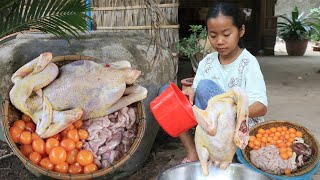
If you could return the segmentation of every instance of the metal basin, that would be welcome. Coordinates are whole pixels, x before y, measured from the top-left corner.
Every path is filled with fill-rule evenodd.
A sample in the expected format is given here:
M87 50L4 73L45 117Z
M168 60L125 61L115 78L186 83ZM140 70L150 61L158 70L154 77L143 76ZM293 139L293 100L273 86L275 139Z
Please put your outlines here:
M225 170L220 169L213 166L210 166L209 170L209 174L207 177L203 176L201 167L200 162L194 162L190 163L187 163L175 166L163 172L156 177L156 180L204 180L208 179L213 180L211 179L218 180L270 180L272 179L264 175L251 170L243 165L243 164L234 163L229 165L229 167Z

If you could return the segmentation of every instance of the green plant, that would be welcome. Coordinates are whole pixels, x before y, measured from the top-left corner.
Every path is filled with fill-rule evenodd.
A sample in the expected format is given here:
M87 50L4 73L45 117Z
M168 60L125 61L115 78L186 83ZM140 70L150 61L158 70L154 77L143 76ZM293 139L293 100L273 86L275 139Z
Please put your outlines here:
M317 34L319 34L319 29L320 19L316 17L311 17L311 13L305 16L303 11L300 15L297 7L296 5L294 9L291 13L291 16L287 15L281 15L277 17L284 19L284 22L278 22L277 24L279 35L279 36L285 40L301 40L310 39L311 33L313 32Z
M190 59L194 72L196 72L199 63L206 53L205 46L200 45L199 42L201 40L205 40L206 43L207 39L207 32L206 27L205 27L201 25L190 25L190 27L189 31L191 31L191 33L189 37L182 38L179 42L176 43L176 48L179 53L180 54L185 56Z
M320 18L320 7L316 8L314 8L310 9L310 16L316 18ZM320 33L315 32L317 31L312 31L311 33L311 37L310 37L312 41L320 41ZM320 29L317 30L320 32Z
M46 33L51 33L57 36L60 36L68 40L68 37L71 35L76 37L79 36L79 32L84 32L88 29L87 20L90 19L91 21L91 17L87 16L86 13L89 9L89 8L84 0L0 0L0 38L5 36L16 32L20 32L25 30L36 29Z

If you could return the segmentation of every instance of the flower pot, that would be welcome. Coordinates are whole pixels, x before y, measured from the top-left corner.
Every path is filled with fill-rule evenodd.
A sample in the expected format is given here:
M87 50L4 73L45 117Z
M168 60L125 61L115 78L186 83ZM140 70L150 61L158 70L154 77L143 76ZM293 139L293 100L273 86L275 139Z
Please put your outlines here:
M306 50L308 44L308 40L307 39L305 40L285 40L286 48L288 55L295 56L303 56Z

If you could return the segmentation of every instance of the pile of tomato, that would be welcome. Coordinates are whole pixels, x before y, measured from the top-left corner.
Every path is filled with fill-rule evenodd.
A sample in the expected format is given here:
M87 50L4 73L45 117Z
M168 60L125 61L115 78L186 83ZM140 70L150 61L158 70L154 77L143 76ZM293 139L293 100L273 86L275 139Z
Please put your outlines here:
M98 170L97 165L93 161L94 157L91 151L83 150L82 151L83 141L87 139L89 134L85 129L80 129L83 124L82 120L79 120L74 123L70 125L64 130L58 134L46 139L40 138L35 132L36 126L28 115L23 114L21 120L16 120L10 128L10 133L11 137L15 143L19 144L21 153L33 163L43 168L61 173L74 174L91 173Z
M278 147L280 155L282 159L286 159L291 158L293 154L291 146L294 141L295 137L302 137L302 132L299 131L293 128L289 128L285 126L280 126L282 127L272 127L268 129L264 129L262 128L258 129L258 131L256 135L251 135L249 141L249 147L255 150L260 149L258 148L264 147L269 145L273 145L277 147Z

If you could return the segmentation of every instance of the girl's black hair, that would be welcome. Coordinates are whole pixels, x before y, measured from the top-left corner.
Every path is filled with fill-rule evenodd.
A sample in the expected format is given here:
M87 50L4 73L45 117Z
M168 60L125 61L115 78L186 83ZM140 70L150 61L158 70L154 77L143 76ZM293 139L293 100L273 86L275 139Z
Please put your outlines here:
M220 13L225 16L230 16L232 19L234 25L240 30L241 26L245 23L243 23L242 13L239 8L232 4L231 3L219 2L212 8L208 11L207 21L211 18L215 18L219 16ZM238 44L240 48L244 48L244 45L241 39L239 39L239 43Z

